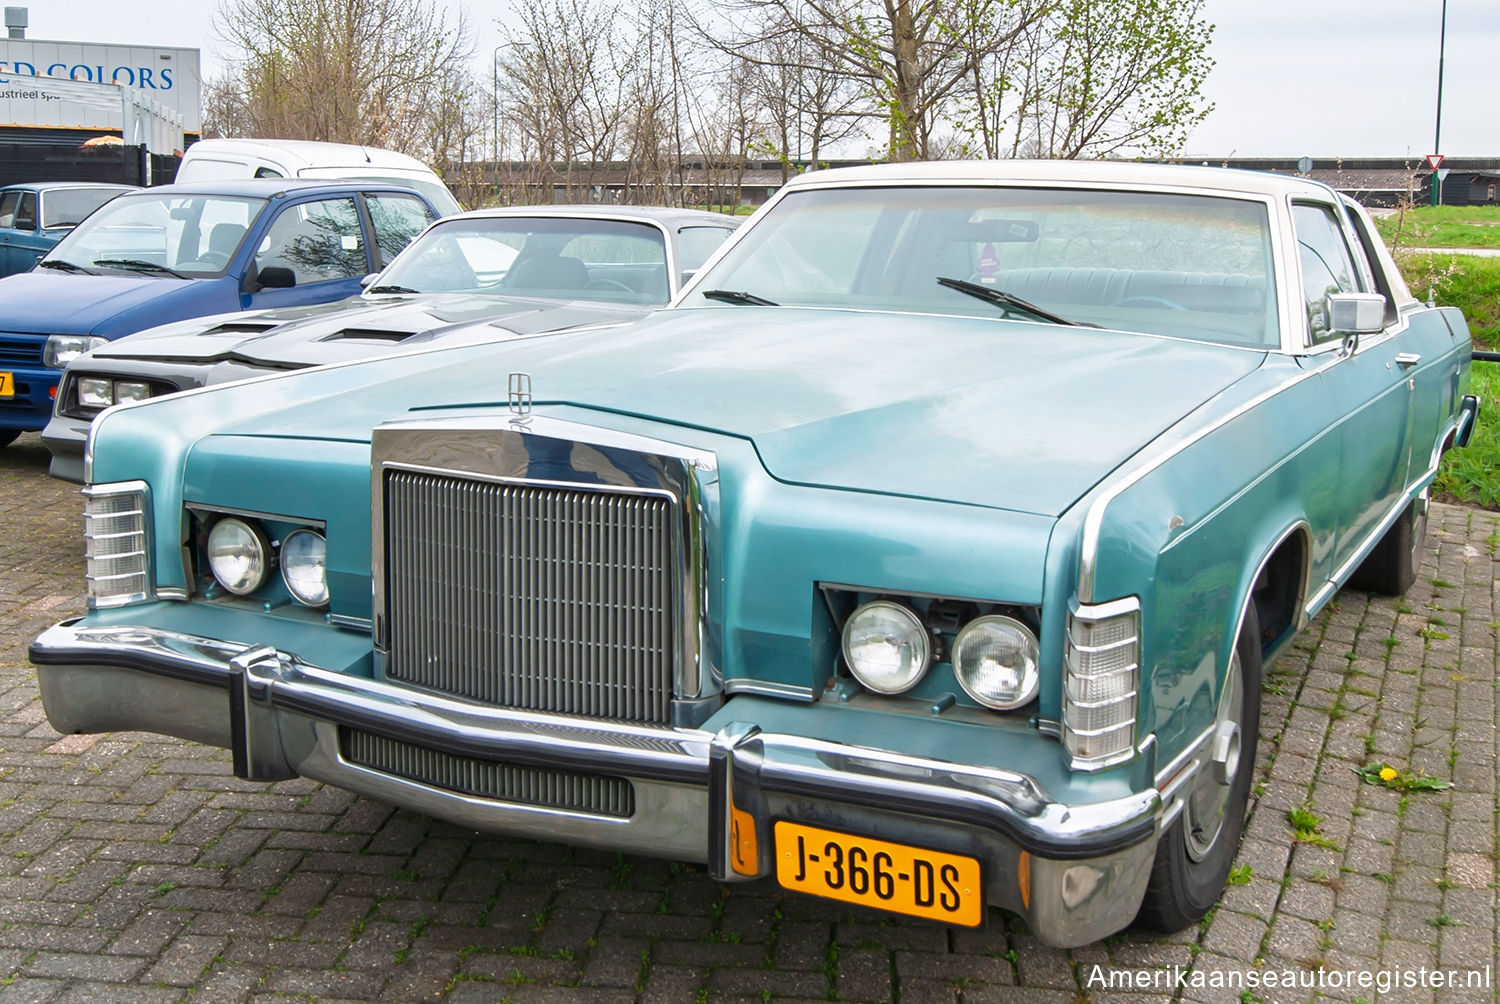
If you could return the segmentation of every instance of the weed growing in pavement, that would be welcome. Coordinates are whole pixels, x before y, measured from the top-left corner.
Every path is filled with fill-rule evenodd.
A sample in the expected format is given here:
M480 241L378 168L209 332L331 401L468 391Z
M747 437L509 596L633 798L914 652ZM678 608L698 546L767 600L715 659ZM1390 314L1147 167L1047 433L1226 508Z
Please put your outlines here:
M1362 767L1351 769L1366 783L1404 792L1419 791L1442 791L1454 787L1451 782L1401 771L1384 763L1369 763Z
M1227 880L1227 884L1233 886L1246 885L1250 883L1252 878L1253 870L1252 866L1248 864L1241 864L1233 867L1230 871Z

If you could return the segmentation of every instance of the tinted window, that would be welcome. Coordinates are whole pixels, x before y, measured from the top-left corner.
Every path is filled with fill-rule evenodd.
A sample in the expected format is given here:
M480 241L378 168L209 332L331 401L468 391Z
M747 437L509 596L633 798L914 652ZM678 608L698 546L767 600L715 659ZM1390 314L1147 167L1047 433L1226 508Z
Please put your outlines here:
M268 267L283 267L291 269L298 286L323 281L359 276L367 273L368 267L357 210L353 199L345 197L291 205L283 210L257 248L255 263L256 271Z

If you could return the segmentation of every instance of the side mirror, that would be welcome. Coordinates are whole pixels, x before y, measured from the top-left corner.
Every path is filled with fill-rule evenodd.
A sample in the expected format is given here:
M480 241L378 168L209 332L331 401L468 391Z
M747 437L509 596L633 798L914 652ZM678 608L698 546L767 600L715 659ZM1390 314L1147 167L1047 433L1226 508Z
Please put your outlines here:
M1330 293L1327 297L1327 306L1330 335L1360 335L1377 333L1383 329L1386 307L1386 297L1378 293Z
M271 288L293 288L296 284L295 275L290 268L282 266L267 266L258 272L258 281L262 289Z

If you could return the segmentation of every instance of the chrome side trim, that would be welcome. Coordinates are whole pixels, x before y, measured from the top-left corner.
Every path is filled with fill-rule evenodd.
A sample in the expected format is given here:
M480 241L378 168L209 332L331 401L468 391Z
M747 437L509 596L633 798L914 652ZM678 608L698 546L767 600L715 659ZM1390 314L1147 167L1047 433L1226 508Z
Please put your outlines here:
M1436 463L1402 495L1401 494L1386 515L1373 528L1366 538L1339 569L1325 582L1307 603L1304 616L1308 620L1312 619L1348 580L1361 562L1365 559L1414 499L1424 491L1436 475L1437 467Z
M1318 375L1317 369L1301 373L1241 404L1212 423L1201 427L1190 435L1142 462L1132 470L1122 475L1093 499L1086 514L1081 538L1077 595L1080 603L1093 603L1102 522L1108 506L1127 490L1161 467L1171 459L1270 399L1299 384Z
M728 678L723 685L723 693L727 696L742 694L792 700L800 702L813 702L816 698L814 690L809 686L797 685L762 681L744 678Z
M373 618L361 617L336 613L329 613L328 618L329 623L336 627L367 634L373 633Z

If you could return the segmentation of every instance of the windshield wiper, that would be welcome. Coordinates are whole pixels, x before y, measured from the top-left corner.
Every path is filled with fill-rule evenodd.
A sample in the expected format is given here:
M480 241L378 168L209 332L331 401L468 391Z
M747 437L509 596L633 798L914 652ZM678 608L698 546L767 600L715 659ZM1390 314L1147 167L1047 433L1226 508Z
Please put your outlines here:
M61 270L70 273L77 273L95 275L96 273L89 269L66 260L60 259L45 259L38 262L37 267Z
M725 302L748 305L777 306L776 302L745 291L715 289L702 291L701 295L706 298Z
M387 284L368 287L364 291L370 293L388 293L411 294L419 294L424 291L401 285Z
M941 285L1003 307L1015 309L1029 314L1036 318L1057 324L1072 326L1096 326L1094 325L1082 325L1046 310L1009 293L964 280L948 277L938 277L936 281Z
M119 259L106 258L94 260L93 264L97 266L110 267L152 273L162 273L169 274L175 277L186 279L187 276L167 266L145 260Z

